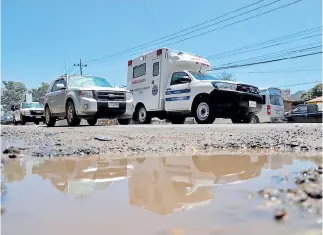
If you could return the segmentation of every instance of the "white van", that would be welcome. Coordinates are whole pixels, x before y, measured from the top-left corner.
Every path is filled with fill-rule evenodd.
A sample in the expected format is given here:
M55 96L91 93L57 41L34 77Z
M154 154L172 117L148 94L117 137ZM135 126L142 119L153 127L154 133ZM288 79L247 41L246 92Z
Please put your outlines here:
M257 122L263 123L274 122L283 122L284 120L284 105L283 98L281 94L280 89L271 87L270 88L260 89L260 94L262 97L263 101L262 106L262 110L256 115L258 119Z
M162 119L166 118L174 124L183 124L186 117L195 117L196 122L200 124L210 124L214 122L215 118L229 118L235 123L248 123L252 122L254 115L261 110L262 100L257 87L232 81L221 81L206 72L211 69L210 63L202 57L165 48L163 48L143 55L128 62L128 71L127 88L133 93L135 109L133 120L143 124L147 124L151 123L151 118L156 117Z

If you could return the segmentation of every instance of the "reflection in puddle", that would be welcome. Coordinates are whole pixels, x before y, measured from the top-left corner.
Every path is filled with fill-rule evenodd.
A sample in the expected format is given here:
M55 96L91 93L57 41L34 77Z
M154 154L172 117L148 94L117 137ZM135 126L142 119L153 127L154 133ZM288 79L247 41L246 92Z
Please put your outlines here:
M8 212L3 215L2 234L87 234L92 233L137 234L260 234L284 234L293 232L305 227L317 228L317 223L313 223L313 218L306 215L295 213L287 225L279 226L272 221L270 210L258 210L260 199L250 200L247 195L264 187L269 187L273 185L271 177L278 173L287 171L291 174L315 165L319 160L315 158L308 160L277 156L177 156L157 158L115 159L85 158L59 158L26 162L10 159L6 163L2 173L8 186L8 198L4 206ZM76 199L83 196L87 198L80 204ZM292 180L284 183L290 186L294 186ZM264 230L254 228L255 224L260 228L264 225Z

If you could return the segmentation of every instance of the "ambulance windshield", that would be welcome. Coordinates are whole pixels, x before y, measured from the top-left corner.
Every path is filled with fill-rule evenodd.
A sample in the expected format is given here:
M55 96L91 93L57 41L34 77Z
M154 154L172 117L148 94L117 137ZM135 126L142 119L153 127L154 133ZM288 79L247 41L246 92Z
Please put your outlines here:
M190 72L196 79L201 80L219 80L219 79L211 75L206 73Z

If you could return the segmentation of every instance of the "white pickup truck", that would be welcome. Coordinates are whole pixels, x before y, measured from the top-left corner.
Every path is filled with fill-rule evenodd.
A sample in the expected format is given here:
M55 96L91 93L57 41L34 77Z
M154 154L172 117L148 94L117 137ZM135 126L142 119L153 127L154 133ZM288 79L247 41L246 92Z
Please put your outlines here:
M27 122L34 122L37 126L40 122L44 122L44 107L42 103L36 102L23 102L17 105L13 105L12 104L11 109L13 112L13 122L15 126L19 123L24 126Z
M262 109L262 98L257 87L232 81L225 81L219 80L207 72L212 68L207 60L202 57L165 48L163 48L143 55L128 62L127 88L133 93L135 109L133 119L142 124L150 124L153 117L157 117L161 119L167 119L174 124L183 124L186 117L195 117L196 122L200 124L210 124L214 122L215 118L229 118L235 123L250 123L254 121L254 116Z

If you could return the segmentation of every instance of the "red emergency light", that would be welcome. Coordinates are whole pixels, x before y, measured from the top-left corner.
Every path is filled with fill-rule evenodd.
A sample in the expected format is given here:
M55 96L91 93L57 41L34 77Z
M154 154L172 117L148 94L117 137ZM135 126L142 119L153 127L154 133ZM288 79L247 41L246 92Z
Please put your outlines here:
M162 49L158 49L157 52L157 56L161 55L162 53Z
M267 105L267 115L271 115L271 109L270 105Z
M128 62L128 66L131 66L132 64L132 60L129 60Z

